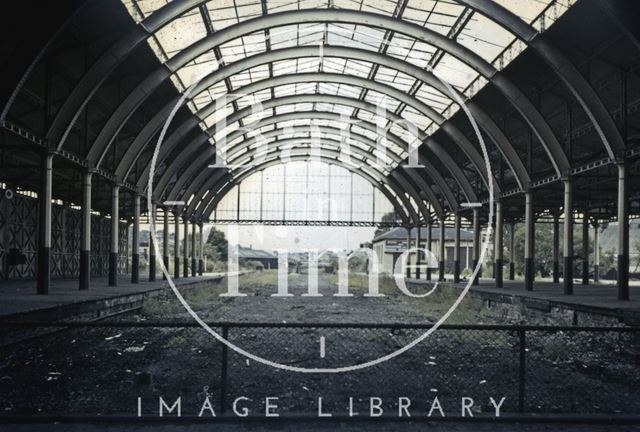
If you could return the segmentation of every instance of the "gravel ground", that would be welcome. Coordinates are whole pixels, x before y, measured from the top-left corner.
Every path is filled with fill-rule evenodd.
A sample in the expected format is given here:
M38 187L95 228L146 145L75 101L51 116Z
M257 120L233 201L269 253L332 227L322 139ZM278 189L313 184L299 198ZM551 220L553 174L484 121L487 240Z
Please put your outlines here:
M234 399L245 396L252 400L243 402L252 415L263 416L268 397L277 397L279 414L301 413L317 415L318 397L322 397L323 412L348 415L350 400L354 410L366 416L372 397L378 398L385 415L398 416L401 396L411 399L411 415L426 415L437 397L446 416L460 416L462 397L473 397L473 414L494 416L492 401L504 399L502 414L517 411L518 365L517 334L505 331L440 330L410 351L381 365L345 374L301 374L278 370L229 351L224 363L222 346L200 328L94 328L63 331L0 350L0 402L3 415L83 414L88 415L135 415L139 396L143 414L157 416L159 395L171 402L181 396L183 415L197 415L208 396L217 415L231 412ZM637 365L626 361L612 346L630 346L629 340L616 341L584 335L556 335L551 342L547 335L532 335L528 343L526 410L532 413L640 414ZM336 290L323 275L320 279L320 292L328 295L309 299L298 295L306 291L306 276L293 275L289 281L293 297L275 299L275 275L267 273L242 277L241 289L248 297L220 298L224 285L193 288L183 293L201 316L211 321L294 322L381 322L432 323L453 300L445 295L424 302L397 295L378 298L336 298L329 295ZM339 367L366 362L399 349L422 333L416 329L333 329L313 327L300 329L247 327L229 329L228 340L254 354L291 367ZM189 319L185 311L171 296L148 302L140 316L123 318L143 321ZM452 317L454 322L497 323L478 304L467 298ZM459 430L448 424L428 427L435 430ZM227 368L227 383L222 389L221 370ZM320 355L321 337L325 345L325 358ZM546 424L522 430L545 430ZM244 430L241 424L224 430ZM581 355L565 355L569 349ZM65 430L75 430L70 426L59 426Z
M85 424L67 425L10 425L0 426L0 430L23 432L98 432L106 431L115 432L211 432L215 431L234 432L297 432L301 431L310 432L330 431L353 432L411 432L416 431L449 432L553 432L557 431L568 432L635 432L640 431L640 425L618 424L599 425L587 424L546 423L542 424L510 423L503 424L489 423L461 423L457 422L437 423L432 422L404 423L373 423L315 422L311 421L299 422L292 421L266 425L253 423L244 424L240 423L209 424L203 425L168 425L156 424L148 426L133 425L129 424L110 426Z

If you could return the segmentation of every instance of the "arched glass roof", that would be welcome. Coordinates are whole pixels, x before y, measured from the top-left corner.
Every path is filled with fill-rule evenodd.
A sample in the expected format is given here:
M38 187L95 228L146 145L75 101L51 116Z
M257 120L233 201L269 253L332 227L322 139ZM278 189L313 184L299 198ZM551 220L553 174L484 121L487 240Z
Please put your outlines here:
M378 157L376 171L387 177L408 156L411 149L417 148L460 108L439 81L446 82L459 97L470 98L486 84L491 75L505 67L526 47L526 43L474 5L473 1L415 0L322 1L218 0L206 2L195 2L178 17L152 31L147 41L161 62L170 66L172 83L181 93L203 76L218 71L220 77L206 85L199 84L187 104L209 136L210 143L241 160L251 160L258 147L250 144L271 133L263 142L269 145L285 139L292 143L301 138L324 140L323 148L332 151L331 142L346 141L357 148L375 153L369 143L380 141L379 127L392 135L383 137L383 145L392 157ZM574 4L574 0L502 1L495 2L538 31L544 31ZM199 43L207 47L207 38L253 19L292 11L301 13L295 18L259 27L258 31L243 31L208 49L201 49L186 62L180 57ZM163 0L122 0L132 18L143 26L169 3ZM367 13L402 21L427 30L426 36L414 37L415 31L394 31L361 17ZM458 131L447 128L447 133L459 144L469 160L483 177L480 155ZM335 127L336 121L331 114L350 119L344 127L349 131L347 139L329 131L314 134L313 129ZM336 20L316 18L324 10L338 10L346 13L360 13L357 18ZM523 167L513 167L517 157L512 154L508 159L521 182L528 181ZM467 53L444 47L445 42L428 42L439 37L451 41ZM406 71L406 63L437 77L425 80L420 73ZM351 76L362 81L326 80L328 75ZM290 77L308 74L310 80L291 82ZM386 87L372 89L363 80L372 81ZM468 199L471 188L459 179ZM249 111L256 104L266 104L268 108ZM221 105L219 100L234 94L229 102ZM390 60L381 62L379 57L367 56L368 52ZM370 107L383 107L387 110L381 113ZM450 172L454 163L452 159L447 165ZM369 164L366 154L360 161ZM229 65L238 66L228 73ZM565 166L560 160L555 168ZM221 118L229 123L220 125Z
M384 0L368 0L364 1L336 0L287 1L279 0L217 0L208 2L202 7L193 9L163 27L147 40L162 63L172 58L182 50L206 36L211 31L219 31L231 26L265 14L308 9L333 8L377 13L417 24L451 38L470 49L499 70L503 69L527 46L513 34L485 16L455 1L437 0L410 0L403 2ZM216 70L220 64L229 64L266 51L296 46L318 46L323 44L352 47L384 53L423 68L431 67L436 75L470 97L488 83L478 73L461 61L435 47L402 34L358 24L305 23L278 27L241 37L220 46L219 53L207 52L176 71L171 80L181 92L204 72ZM450 98L428 86L419 86L414 79L400 72L361 61L328 58L321 62L318 58L285 60L247 70L231 78L231 88L222 82L195 97L190 106L194 112L229 91L270 76L270 67L274 76L288 74L319 71L354 74L392 85L404 91L413 91L417 97L448 116L457 111ZM527 1L495 0L499 4L515 14L538 31L545 31L578 0L537 0ZM141 22L169 2L165 0L122 0L135 22ZM325 86L324 90L333 94L359 92L344 85ZM278 89L281 95L308 91L314 85L299 85L293 88ZM376 95L371 95L370 100L377 100Z

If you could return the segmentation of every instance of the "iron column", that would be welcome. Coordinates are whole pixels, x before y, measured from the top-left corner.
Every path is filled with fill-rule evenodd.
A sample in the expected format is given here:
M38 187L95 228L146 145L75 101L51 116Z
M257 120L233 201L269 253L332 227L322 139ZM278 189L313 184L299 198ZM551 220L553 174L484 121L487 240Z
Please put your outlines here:
M445 254L446 256L445 247L445 219L444 215L440 221L439 234L440 239L439 240L439 281L445 281Z
M560 244L559 235L559 215L557 211L553 215L553 251L552 250L553 258L553 283L559 283L560 276L559 261L559 242Z
M410 278L411 273L410 270L410 257L411 255L409 251L410 251L411 245L411 229L410 225L405 227L406 231L406 250L407 254L406 263L406 268L404 269L406 278Z
M496 204L495 227L494 238L494 274L496 286L498 288L503 288L503 205L501 201L497 201Z
M582 264L582 285L589 285L589 227L588 214L585 210L583 213L582 236L582 253L583 257Z
M191 247L191 270L192 276L197 276L196 259L196 224L197 223L193 222L191 224L192 228Z
M515 280L515 222L511 222L510 227L510 242L509 246L510 252L509 279L510 280Z
M112 191L112 200L111 223L111 249L109 259L109 263L108 286L117 286L117 274L119 243L119 191L120 185L114 184Z
M429 251L431 257L432 251L432 223L430 220L427 225L427 248ZM432 264L429 262L427 262L426 275L427 280L431 281L431 276L432 270L430 266Z
M475 271L477 266L478 266L480 253L480 212L478 208L473 208L473 248L472 271L476 272ZM473 280L472 285L479 285L479 279L481 275L481 270L479 270Z
M453 279L455 284L456 283L460 282L460 235L461 215L457 210L455 213L454 234L454 270L453 268L454 274Z
M597 220L594 223L594 279L594 283L599 282L599 269L600 262L599 239L599 224Z
M180 272L180 217L177 211L174 215L174 278L176 279L180 278L181 273Z
M416 252L416 256L415 265L416 263L415 277L416 279L420 279L421 273L420 266L421 264L422 252L420 249L421 239L421 227L419 223L416 227L416 246L415 246L417 250Z
M48 153L43 155L42 166L42 176L41 189L38 197L40 209L39 228L39 247L37 271L37 294L43 295L49 293L50 281L51 238L52 234L52 210L51 206L52 196L52 187L53 153Z
M629 217L626 167L624 163L618 163L618 225L619 229L618 252L618 300L629 300Z
M183 275L185 278L189 277L189 261L188 257L189 247L188 239L189 231L189 222L185 216L183 219L184 238L183 243L183 264L184 266L183 271Z
M204 272L204 263L203 259L204 255L204 239L203 234L204 236L203 227L203 222L200 222L199 227L199 237L200 241L199 258L199 275L202 276Z
M527 191L525 194L525 237L524 266L525 288L528 292L533 290L533 284L535 277L534 255L535 247L534 242L535 230L535 226L533 210L533 195L531 191Z
M169 270L169 237L170 239L169 230L169 213L166 206L163 209L163 262L167 273ZM163 279L167 279L166 275L163 271Z
M91 244L91 202L92 172L87 170L84 174L83 183L83 195L81 229L81 245L80 258L79 281L79 289L82 290L89 289L91 268L90 258Z
M563 238L563 275L564 295L573 295L573 211L572 188L572 182L570 178L564 179L564 215Z
M149 238L149 281L156 281L156 249L153 234L150 229ZM149 223L155 227L156 215L156 205L152 203L150 207Z
M139 282L139 242L140 220L140 197L137 193L134 196L134 218L133 222L132 243L132 264L131 281L135 284Z

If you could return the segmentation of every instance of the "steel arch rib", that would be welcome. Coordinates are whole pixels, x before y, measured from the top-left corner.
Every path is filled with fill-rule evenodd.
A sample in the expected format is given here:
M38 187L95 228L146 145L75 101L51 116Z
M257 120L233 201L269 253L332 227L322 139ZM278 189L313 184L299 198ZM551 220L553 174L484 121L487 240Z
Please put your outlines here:
M455 0L459 3L471 8L492 20L522 40L536 52L552 69L556 73L571 92L582 107L598 132L609 155L613 160L621 156L625 150L626 146L618 129L611 115L594 89L584 76L566 56L552 44L548 42L546 37L509 10L492 1L476 0Z
M610 115L593 89L570 61L531 27L517 16L498 4L477 0L456 0L461 4L468 6L489 19L499 24L534 48L543 59L550 65L570 89L598 130L611 157L623 150L625 145ZM172 2L157 10L114 44L95 62L74 88L56 114L49 130L46 135L47 141L55 143L56 147L61 148L71 127L88 101L110 73L142 43L151 34L188 11L206 2L206 0L181 0Z
M459 167L446 151L430 137L426 143L430 151L440 159L456 181L467 199L472 202L476 202L477 198L474 191L468 180ZM289 120L295 120L321 118L337 121L342 120L339 115L333 113L319 112L298 112L294 113L285 114L265 119L262 124L267 125ZM159 199L164 188L173 174L173 172L163 173L163 175L158 183L159 189L154 195ZM406 148L406 143L392 134L388 134L388 138L399 146ZM376 127L370 123L361 121L358 125L374 132ZM215 150L211 146L207 146L202 150L209 150L208 156L215 154ZM188 169L194 174L197 170L191 165ZM181 182L186 182L190 178L188 174Z
M205 0L179 0L167 4L142 21L129 32L108 48L83 76L65 100L56 114L46 135L47 141L54 144L57 149L61 149L73 125L90 99L114 69L153 33L191 9L201 4Z
M471 51L457 43L435 32L417 25L377 14L343 10L304 10L306 11L285 12L269 15L244 22L215 33L195 43L166 62L162 67L151 74L125 99L108 120L88 154L89 162L98 164L106 148L110 145L121 126L156 87L167 79L171 73L201 54L212 48L244 34L278 26L311 22L337 22L352 23L392 30L414 38L439 48L457 58L479 72L499 89L522 115L529 124L549 155L556 172L561 173L568 169L568 161L557 139L541 114L519 89L505 77L498 73L493 66Z
M235 179L229 179L227 173L221 171L219 176L211 178L208 183L212 186L203 188L200 196L200 200L194 199L196 203L191 217L197 220L202 220L202 215L215 199L221 199L227 191L245 178L254 173L267 168L271 166L284 163L279 156L264 162L252 169L247 170L239 174ZM340 166L367 180L372 185L380 190L394 207L401 217L403 224L407 225L409 221L409 217L406 212L406 199L395 192L397 197L392 194L387 187L391 187L391 185L382 183L377 180L366 173L351 168L342 161L326 157L320 157L320 162L323 162ZM211 188L221 181L226 181L219 190L212 195L208 195L205 202L203 196L207 190L214 190ZM308 155L291 156L288 160L292 162L299 161L308 161L313 157ZM195 207L198 206L197 211Z
M328 73L301 73L303 74L285 75L259 81L238 89L227 98L229 102L236 100L242 95L248 95L267 89L290 84L312 82L327 82L351 85L375 91L393 98L410 106L443 127L442 130L456 142L458 137L465 136L454 126L449 124L445 118L426 104L418 99L388 85L357 76ZM518 186L523 190L527 188L530 182L529 176L519 156L504 134L487 114L475 104L468 102L467 105L479 125L487 134L495 144L514 174ZM166 117L169 107L165 106L142 130L125 153L116 170L116 177L126 179L131 169L150 140L158 131ZM162 161L180 141L175 135L186 134L193 128L198 127L198 121L191 117L171 134L161 148L158 161ZM199 119L204 119L213 113L217 103L213 102L198 111L196 115ZM146 175L143 174L142 183L138 182L138 187L143 189L146 182ZM148 174L148 164L143 173ZM440 84L438 80L432 77Z
M427 199L434 207L435 211L439 216L444 214L444 210L430 187L420 175L411 175L405 172L405 176L398 174L402 181L400 182L410 181L410 195L414 196L414 200L420 202L422 198L411 181L415 182L416 186L427 195ZM424 165L424 169L427 173L441 189L444 198L452 209L456 209L458 205L449 187L435 168L421 155L419 155L419 163ZM303 137L275 141L269 144L275 144L281 147L293 143L305 143L314 138ZM392 152L388 152L387 156L395 162L398 166L391 171L395 174L401 167L399 166L404 160ZM360 156L370 159L376 154L368 152L357 147L352 147L350 150ZM328 143L340 148L342 142L322 137L321 139L323 143ZM249 146L244 144L241 146L237 146L235 153L228 156L232 157L235 154L239 153ZM375 148L375 143L363 136L367 143L370 147ZM415 168L407 168L411 170Z
M440 189L450 207L455 210L457 203L449 186L439 172L421 153L419 156L419 164L423 165L427 174ZM286 130L294 135L304 133L311 134L317 132L340 137L342 133L340 129L328 126L313 126L308 126L295 126ZM168 167L168 173L174 172L185 164L187 160L197 148L195 145L193 149L187 148L174 160L174 168ZM367 145L368 147L375 148L376 144L373 140L351 131L350 136L354 141ZM280 136L285 132L283 129L275 129L262 134L263 138L268 139ZM173 174L169 174L168 176L164 177L162 183L158 181L158 191L157 196L162 196L166 186L166 184ZM250 139L235 147L235 151L238 152L255 143L255 139ZM388 152L388 156L395 162L399 164L403 161L401 157L392 152ZM420 178L419 186L428 189L429 187L419 174L420 170L418 168L418 174L411 179ZM296 138L300 140L309 140L313 138ZM235 153L230 153L231 158ZM146 179L142 186L146 185Z
M410 205L410 202L402 195L403 191L408 192L419 205L424 214L428 214L428 211L421 201L421 198L417 192L410 184L406 184L406 190L398 186L395 180L390 179L381 172L377 170L375 166L367 165L360 161L356 164L348 163L342 158L343 154L339 152L328 149L315 149L309 148L297 149L283 150L279 147L280 143L276 142L277 147L266 155L268 156L276 154L281 161L284 153L288 158L291 153L302 150L305 154L312 153L309 157L316 157L315 151L321 156L332 155L334 164L337 161L345 167L352 166L351 170L363 171L369 176L390 187L401 200L411 215L411 219L417 222L417 216ZM223 179L228 175L232 175L233 171L220 168L215 176L210 176L206 170L198 173L196 178L189 182L189 186L183 191L181 186L174 186L173 190L169 196L169 201L186 201L193 195L199 193L200 197L196 196L191 202L187 214L195 208L194 207L201 198L212 186L204 186L208 183L215 184ZM249 161L253 161L256 150L238 156L234 162L244 165ZM358 168L354 167L358 164L363 164ZM251 167L246 171L252 171ZM368 170L364 171L365 166ZM441 207L437 208L441 211Z
M395 192L406 191L413 199L420 209L423 215L428 215L429 211L424 204L422 198L411 182L408 182L403 175L397 173L394 177L395 181L400 184L400 188L394 188ZM270 143L271 146L276 146L276 151L282 153L288 150L293 152L301 149L294 146L297 144L310 141L305 138L294 138ZM311 156L315 155L314 151L318 150L320 155L330 155L344 162L344 153L325 148L317 149L305 145L304 150L312 153ZM444 214L442 207L428 185L423 181L424 191L438 215ZM194 180L183 194L183 198L191 196L198 188L202 188L202 181ZM358 160L352 165L361 164L379 174L380 182L389 181L388 175L387 177L374 166L368 165L362 161ZM254 156L257 150L251 152L242 154L231 162L235 164L235 162L244 163L248 158L253 162L255 161ZM350 149L358 155L367 159L372 159L372 154L364 150L357 148ZM340 146L340 142L323 138L321 142L333 145ZM172 195L171 199L179 201L180 195ZM292 144L295 145L290 149L283 150L282 147L288 147ZM193 211L192 205L186 212ZM204 177L200 174L198 178L207 177L205 173ZM417 181L422 180L418 177ZM275 154L272 150L271 154ZM178 188L175 192L179 192Z
M398 194L394 196L386 188L384 184L378 182L367 174L344 165L341 161L326 157L320 157L318 161L340 166L363 178L383 193L399 214L404 225L408 225L410 220L406 213L407 209L406 198ZM200 208L191 216L197 220L202 220L205 213L211 206L216 204L233 186L255 172L283 163L279 157L266 161L254 168L243 172L226 184L213 196L209 195L204 202L200 204ZM300 161L308 161L313 157L306 155L297 155L289 158L291 162ZM205 215L208 219L210 213Z
M424 141L429 149L442 159L452 174L460 184L461 187L465 192L467 199L472 200L474 195L468 181L459 168L453 161L446 151L432 138L427 138L423 136ZM343 104L352 106L354 108L361 108L365 109L372 104L364 105L360 102L348 98L342 98ZM408 148L407 144L389 132L387 138L404 148ZM369 129L371 131L377 133L376 127L371 127L369 122L359 121L359 125ZM478 152L473 148L470 151L475 153L476 166L482 165L482 159ZM226 137L226 142L231 142L244 133L237 132ZM200 151L206 151L209 147L209 153L213 152L211 146L203 144ZM343 120L339 115L332 115L331 120ZM164 186L168 180L165 173L165 180L160 180L159 185ZM299 119L304 117L290 114L288 116L292 119ZM317 100L330 96L324 95L317 95ZM264 122L259 126L255 126L258 128L265 126ZM497 191L501 190L493 181ZM178 168L177 164L173 164L175 168ZM283 117L283 122L288 117ZM168 175L172 175L171 170Z
M446 199L452 208L456 208L457 204L447 184L432 166L426 161L421 161L428 165L428 172L433 178L437 176L436 182L443 192ZM443 214L443 210L429 185L419 176L407 176L408 179L415 181L418 187L422 188L438 214ZM311 138L304 137L300 138L292 138L270 143L272 145L276 145L280 147L292 145L301 144L308 143ZM189 196L201 187L202 179L207 177L207 174L200 173L196 179L190 182L190 186L184 193L185 196ZM356 147L351 149L355 153L366 158L371 159L374 155L366 151ZM341 142L332 139L322 138L322 142L339 147ZM409 190L417 202L421 198L415 189ZM396 156L394 160L399 163L403 161ZM172 195L171 198L176 199L178 191L176 191L176 195ZM436 171L434 175L430 170ZM246 156L243 153L240 157ZM238 153L243 149L239 149ZM313 148L309 151L313 152ZM362 161L357 162L362 164Z
M470 200L476 200L475 194L468 180L457 164L443 148L436 141L429 137L425 142L427 148L437 156L443 163L463 190L466 197ZM285 121L307 119L324 119L339 122L344 120L340 115L333 113L313 111L311 112L297 112L279 115L263 119L256 126L257 129L273 124ZM211 146L208 146L203 149L207 151L203 158L203 154L198 154L198 159L204 159L205 161L199 165L191 164L182 175L178 182L184 183L190 180L190 176L206 168L208 164L206 159L215 156L216 149ZM158 183L158 193L162 192L164 187L168 182L174 172L165 172ZM407 148L407 144L401 139L391 133L387 133L387 138L391 141L403 148ZM377 132L376 126L368 122L363 121L359 121L358 125L373 132ZM230 142L243 134L240 132L236 132L227 137L227 142ZM157 199L162 195L155 195Z
M403 195L403 190L394 180L390 179L370 165L366 168L371 168L372 172L365 171L363 167L358 168L342 159L340 153L328 149L324 149L316 154L307 154L315 150L307 148L302 150L303 156L310 158L322 158L326 159L331 155L330 161L341 165L355 172L361 173L375 180L381 185L380 188L387 187L396 194L403 205L409 213L412 220L417 223L419 219L411 205L410 201ZM192 201L187 211L187 215L194 210L196 205L202 198L207 191L213 189L220 181L224 181L235 174L229 170L220 169L218 173L214 176L210 176L205 172L199 174L197 179L191 184L187 190L183 192L179 189L174 190L173 196L176 201L180 199L186 200L193 194L198 194ZM289 151L286 155L287 160L283 159L283 151L277 148L267 156L276 155L277 159L282 162L286 162L299 155L291 155L295 150ZM244 164L252 158L252 153L243 154L240 158ZM255 171L255 167L250 167L244 171L249 172ZM416 190L410 190L409 192L417 195Z
M298 103L324 103L337 105L341 105L366 111L376 114L376 105L363 101L341 96L310 94L301 94L266 100L261 104L264 109L276 108L281 106L290 105ZM463 152L482 176L487 186L487 174L483 159L481 155L469 141L459 132L451 134L456 139ZM228 119L230 124L245 118L249 115L253 114L251 107L247 107L231 115ZM239 130L227 136L226 142L231 142L244 133ZM391 121L398 122L403 119L394 113L388 112L386 119ZM418 135L420 142L425 142L428 136L419 130ZM494 183L494 187L499 193L500 189L497 184L493 176L491 179Z

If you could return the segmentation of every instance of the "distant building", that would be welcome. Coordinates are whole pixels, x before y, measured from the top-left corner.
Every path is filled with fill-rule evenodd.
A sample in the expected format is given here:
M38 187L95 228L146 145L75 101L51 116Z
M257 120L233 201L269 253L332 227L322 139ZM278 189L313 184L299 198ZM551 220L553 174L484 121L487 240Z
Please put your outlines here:
M251 246L247 247L239 246L239 262L241 265L246 263L250 261L256 262L260 262L265 269L274 269L278 268L278 257L274 252L256 249L253 249Z
M402 253L406 250L407 240L407 230L404 228L395 228L374 238L372 242L372 249L377 253L379 268L380 272L392 273L395 263ZM473 232L461 228L460 233L460 269L470 268L472 264L473 250ZM447 272L453 272L454 242L455 229L451 228L445 228L445 268ZM432 226L432 240L431 251L437 258L439 248L440 234L438 226ZM420 234L420 247L426 248L427 234L428 228L422 227ZM411 229L411 240L410 245L412 248L416 246L416 229ZM412 253L409 263L414 266L416 256Z

